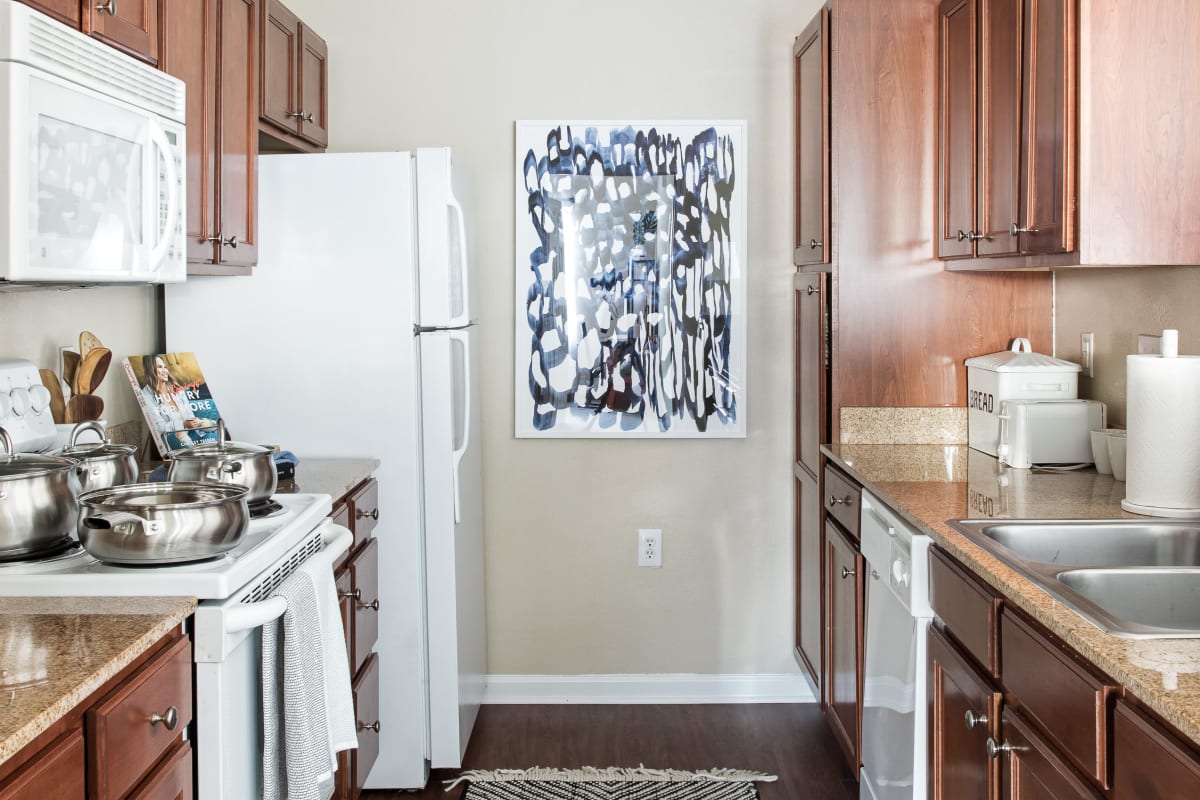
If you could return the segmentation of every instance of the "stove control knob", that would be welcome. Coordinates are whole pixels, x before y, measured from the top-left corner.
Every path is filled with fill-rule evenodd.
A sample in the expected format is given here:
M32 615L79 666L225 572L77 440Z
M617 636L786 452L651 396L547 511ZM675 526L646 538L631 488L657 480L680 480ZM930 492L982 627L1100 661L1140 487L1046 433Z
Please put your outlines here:
M22 417L30 410L30 396L29 391L25 388L16 388L11 391L9 396L12 408L12 412L15 416Z
M37 414L41 414L49 407L51 396L49 390L44 386L34 386L29 390L30 404L33 410Z

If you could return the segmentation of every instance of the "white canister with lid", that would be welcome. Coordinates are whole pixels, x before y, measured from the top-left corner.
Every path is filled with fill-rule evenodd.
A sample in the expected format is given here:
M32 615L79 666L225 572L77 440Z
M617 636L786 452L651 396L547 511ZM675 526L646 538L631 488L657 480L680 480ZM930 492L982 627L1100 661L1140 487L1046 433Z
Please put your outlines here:
M1009 350L966 359L967 372L968 442L971 448L996 456L1000 427L1000 418L1003 402L1007 400L1076 399L1078 395L1078 374L1082 368L1078 364L1035 352L1027 338L1016 338Z

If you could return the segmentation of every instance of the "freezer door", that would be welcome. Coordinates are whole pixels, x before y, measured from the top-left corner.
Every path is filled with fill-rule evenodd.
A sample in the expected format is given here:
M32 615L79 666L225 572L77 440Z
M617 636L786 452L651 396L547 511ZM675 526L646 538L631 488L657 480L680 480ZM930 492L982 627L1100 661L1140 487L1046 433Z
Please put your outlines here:
M481 467L478 429L479 397L475 354L478 334L474 327L458 330L430 332L418 336L420 354L423 456L424 530L426 559L427 617L431 766L435 768L459 768L482 700L486 661Z
M418 324L427 327L462 327L471 323L474 317L473 289L467 256L466 231L463 211L453 192L450 149L446 148L428 148L416 150L418 240L417 244Z

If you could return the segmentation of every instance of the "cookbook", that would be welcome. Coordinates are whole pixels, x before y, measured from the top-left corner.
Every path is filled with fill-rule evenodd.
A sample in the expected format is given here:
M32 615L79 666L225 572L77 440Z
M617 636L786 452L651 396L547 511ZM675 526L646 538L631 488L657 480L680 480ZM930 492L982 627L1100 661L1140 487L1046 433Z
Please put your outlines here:
M162 458L169 459L172 454L204 442L216 442L219 412L194 353L181 352L130 356L125 359L124 367L154 441Z

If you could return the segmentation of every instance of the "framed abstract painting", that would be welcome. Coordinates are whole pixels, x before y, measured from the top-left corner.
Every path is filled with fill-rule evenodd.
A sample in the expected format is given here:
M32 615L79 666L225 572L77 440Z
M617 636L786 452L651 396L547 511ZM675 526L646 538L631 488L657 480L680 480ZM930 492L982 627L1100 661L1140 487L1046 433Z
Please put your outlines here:
M517 437L745 437L746 428L746 281L746 122L621 122L519 121L516 126L515 427Z

